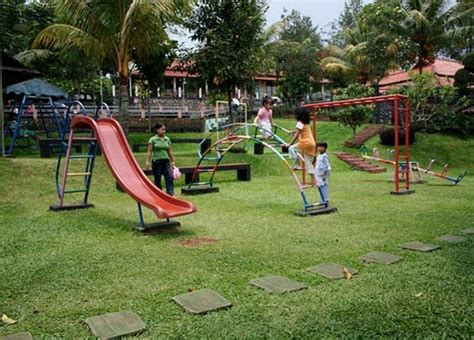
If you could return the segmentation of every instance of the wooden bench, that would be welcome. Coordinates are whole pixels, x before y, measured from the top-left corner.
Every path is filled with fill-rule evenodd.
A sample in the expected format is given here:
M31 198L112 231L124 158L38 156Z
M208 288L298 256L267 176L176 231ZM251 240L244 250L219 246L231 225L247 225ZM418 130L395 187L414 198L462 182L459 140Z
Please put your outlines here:
M202 140L203 139L197 138L174 138L170 140L172 144L187 143L193 143L197 144L201 143ZM200 150L202 154L211 146L211 140L209 139L205 139L205 141L201 144L200 149ZM140 152L140 148L142 147L146 147L149 145L146 143L134 143L132 147L132 151L135 152Z
M235 163L231 164L219 164L216 171L236 171L237 175L237 180L244 181L251 181L251 169L249 163ZM194 169L196 167L192 166L193 167L180 167L180 172L185 175L185 184L191 183ZM149 176L153 175L153 170L143 169L144 173ZM214 168L212 166L203 166L200 168L209 170ZM118 183L116 183L117 189L121 190L121 189ZM197 178L194 179L199 182L199 174L197 174Z
M53 148L59 148L59 147L61 140L58 138L52 139L54 138L49 138L45 139L40 139L39 141L40 157L43 158L51 158L53 153ZM73 146L75 148L75 152L78 153L82 153L82 146L91 142L87 141L83 141L77 140L79 141L74 141ZM100 151L98 147L97 154L98 155L100 155Z

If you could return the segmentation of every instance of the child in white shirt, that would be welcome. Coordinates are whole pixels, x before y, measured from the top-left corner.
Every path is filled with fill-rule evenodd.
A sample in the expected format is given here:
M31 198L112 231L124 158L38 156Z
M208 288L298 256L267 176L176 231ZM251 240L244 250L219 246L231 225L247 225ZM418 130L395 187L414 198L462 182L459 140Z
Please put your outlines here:
M321 197L322 203L327 205L329 201L329 181L330 173L331 169L328 157L326 152L328 145L324 142L317 143L317 147L319 155L317 157L315 169L315 175L316 181Z

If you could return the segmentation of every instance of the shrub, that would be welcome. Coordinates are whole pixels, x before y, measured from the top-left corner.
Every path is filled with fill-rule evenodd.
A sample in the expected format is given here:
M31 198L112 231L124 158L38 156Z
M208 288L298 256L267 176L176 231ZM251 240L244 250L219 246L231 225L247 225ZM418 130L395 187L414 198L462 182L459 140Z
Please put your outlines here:
M293 114L295 110L295 106L287 103L286 104L275 106L273 107L272 111L273 117L279 117L284 116L293 115Z
M391 146L395 145L395 132L394 128L385 128L379 135L381 144L384 145ZM403 127L400 127L399 134L399 145L403 145L405 142L405 132ZM409 134L409 143L410 145L414 143L415 141L415 131L414 129L410 129Z

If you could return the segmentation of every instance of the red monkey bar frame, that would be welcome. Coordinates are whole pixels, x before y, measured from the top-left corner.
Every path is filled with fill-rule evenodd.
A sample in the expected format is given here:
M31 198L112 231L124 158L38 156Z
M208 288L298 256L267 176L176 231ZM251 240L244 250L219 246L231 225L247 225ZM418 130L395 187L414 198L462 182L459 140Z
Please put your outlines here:
M303 105L303 106L312 110L313 135L317 143L317 133L316 124L317 110L320 109L360 105L367 105L382 102L393 102L394 111L395 147L394 161L395 163L395 191L390 192L397 195L414 193L414 190L410 190L410 177L409 140L410 108L409 98L407 96L398 94L396 95L388 95L344 100ZM405 175L405 189L400 191L399 156L399 141L400 119L399 115L400 111L404 112L405 146L405 153L404 157L406 166L404 167Z

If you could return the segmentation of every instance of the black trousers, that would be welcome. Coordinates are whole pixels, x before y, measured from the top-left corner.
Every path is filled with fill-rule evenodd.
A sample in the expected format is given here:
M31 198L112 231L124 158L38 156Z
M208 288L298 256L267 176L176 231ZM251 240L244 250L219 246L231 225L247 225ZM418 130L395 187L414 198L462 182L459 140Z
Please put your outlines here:
M162 159L158 160L152 160L152 168L154 176L154 182L157 187L162 191L161 180L161 176L163 175L165 180L166 190L167 193L174 196L174 186L170 162L168 159Z

